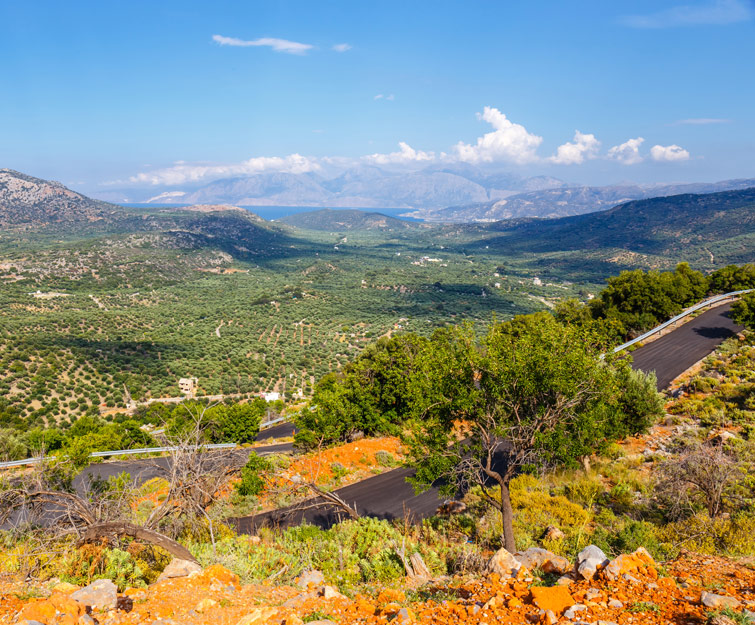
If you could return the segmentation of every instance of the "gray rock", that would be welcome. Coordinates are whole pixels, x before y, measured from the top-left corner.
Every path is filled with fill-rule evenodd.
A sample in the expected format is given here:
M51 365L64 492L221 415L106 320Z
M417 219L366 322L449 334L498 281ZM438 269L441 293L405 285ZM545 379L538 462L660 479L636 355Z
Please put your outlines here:
M737 608L741 603L734 597L719 595L705 591L701 592L701 603L705 606L711 608Z
M80 616L78 621L79 625L97 625L97 620L96 622L94 618L87 614L83 614L85 615Z
M107 579L101 579L71 594L71 598L84 605L103 610L107 610L114 609L117 604L117 588L111 580Z
M610 562L601 549L594 545L590 545L584 549L578 554L576 567L579 574L585 579L589 581L593 579L599 569L603 568Z
M324 576L319 570L307 570L300 575L297 581L297 585L306 590L310 585L319 586L323 584L325 580Z
M623 609L624 605L621 601L611 598L608 602L608 607L616 609Z
M202 568L199 564L189 561L177 558L174 558L165 568L157 580L159 582L168 579L186 577L193 573L197 573L201 572Z
M557 555L545 549L532 547L522 552L515 553L516 559L525 567L530 571L536 568L541 568L547 573L565 574L572 568L570 561L566 558Z
M589 602L601 595L601 591L597 589L593 588L591 588L586 591L585 596L585 600L586 598Z

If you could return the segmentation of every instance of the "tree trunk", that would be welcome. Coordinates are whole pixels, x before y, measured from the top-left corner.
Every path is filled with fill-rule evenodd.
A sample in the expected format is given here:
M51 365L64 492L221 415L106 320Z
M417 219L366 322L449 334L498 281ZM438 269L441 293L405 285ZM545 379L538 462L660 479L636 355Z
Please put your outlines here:
M145 541L164 549L177 558L197 563L193 555L179 543L160 533L127 523L117 522L112 522L89 526L78 543L79 546L83 544L111 538L115 536L121 537L126 536Z
M510 553L516 552L516 546L513 527L513 509L511 503L508 484L500 481L500 487L501 503L500 508L502 519L502 530L504 546Z

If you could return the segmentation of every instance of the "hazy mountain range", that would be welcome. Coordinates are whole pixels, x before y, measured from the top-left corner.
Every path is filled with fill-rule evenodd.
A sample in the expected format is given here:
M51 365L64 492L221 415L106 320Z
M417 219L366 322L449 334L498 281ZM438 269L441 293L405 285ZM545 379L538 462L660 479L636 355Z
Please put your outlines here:
M205 185L182 189L162 187L137 190L108 191L98 195L101 199L118 202L165 204L230 204L242 206L298 206L332 208L407 209L406 215L428 221L451 222L485 222L524 217L565 217L604 210L627 201L686 193L707 193L755 187L755 179L730 180L712 183L691 183L644 185L626 183L603 186L579 186L546 176L528 178L505 172L492 172L467 164L429 167L420 171L398 172L375 166L358 166L331 177L309 172L300 174L276 172L215 180Z
M565 186L564 181L545 176L526 178L514 174L485 172L473 166L456 165L444 167L430 167L420 171L398 172L374 166L361 166L349 169L329 178L316 173L299 174L275 172L216 180L203 186L183 189L159 187L149 189L106 191L96 194L100 199L115 202L171 204L228 203L245 206L301 206L324 207L434 209L455 205L491 201L517 193Z

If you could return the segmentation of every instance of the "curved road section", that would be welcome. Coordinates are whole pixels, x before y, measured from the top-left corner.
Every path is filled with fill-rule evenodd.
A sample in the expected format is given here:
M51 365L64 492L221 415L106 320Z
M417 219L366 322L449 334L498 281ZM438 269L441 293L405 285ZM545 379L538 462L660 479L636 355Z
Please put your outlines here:
M632 368L656 373L658 389L663 390L676 378L713 351L726 339L734 336L745 328L732 321L730 314L730 303L712 309L684 324L668 334L632 352Z

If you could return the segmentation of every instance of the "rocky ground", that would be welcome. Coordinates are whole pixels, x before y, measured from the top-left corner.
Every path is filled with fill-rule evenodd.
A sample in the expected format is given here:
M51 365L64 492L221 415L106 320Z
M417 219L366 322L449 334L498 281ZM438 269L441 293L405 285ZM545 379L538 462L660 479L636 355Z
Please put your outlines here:
M128 589L120 594L110 580L99 580L83 589L54 580L41 586L7 579L0 582L0 623L34 625L173 625L291 625L308 623L381 624L434 623L448 625L455 623L483 624L500 623L551 625L558 623L596 623L603 625L677 624L714 622L718 625L741 625L755 618L755 572L751 565L722 558L687 553L661 567L642 548L609 561L597 547L591 546L580 552L576 564L539 548L513 555L501 549L488 563L486 574L432 580L407 578L406 587L376 589L375 594L347 597L328 584L317 570L301 575L298 586L242 585L234 574L217 564L202 570L197 565L181 561L172 561L160 580L145 589Z

